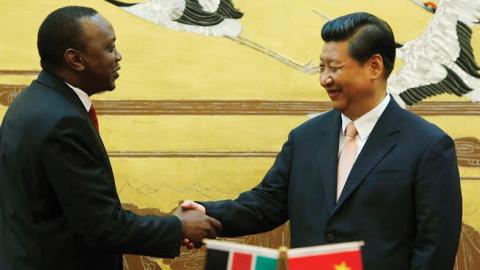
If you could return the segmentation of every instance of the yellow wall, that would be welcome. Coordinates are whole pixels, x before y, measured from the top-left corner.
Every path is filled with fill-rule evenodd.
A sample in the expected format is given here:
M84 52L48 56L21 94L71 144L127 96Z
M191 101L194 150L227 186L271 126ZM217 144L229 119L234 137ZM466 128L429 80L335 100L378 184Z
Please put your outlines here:
M121 75L115 91L95 96L96 101L149 100L220 100L325 101L329 99L319 85L317 75L306 74L257 51L229 39L172 31L142 20L103 1L71 0L58 0L42 1L34 0L14 1L0 0L0 70L40 70L36 47L36 32L44 17L57 7L72 4L92 6L113 23L117 36L117 46L123 56ZM263 116L259 115L100 115L101 134L109 151L178 152L277 152L285 140L289 130L307 119L306 115ZM322 44L319 33L324 20L312 11L317 10L331 18L355 11L366 11L376 14L390 23L399 42L406 42L422 33L432 16L409 1L388 1L380 0L358 1L269 0L255 1L236 0L235 4L245 15L241 21L244 28L241 36L301 65L311 62L316 66ZM168 213L182 199L215 199L232 197L258 183L273 161L273 157L167 158L134 158L121 156L112 158L118 188L123 202L134 204L141 208L152 207ZM431 116L427 119L437 124L454 137L480 137L480 121L478 116ZM465 213L463 222L480 231L480 181L462 181ZM0 74L0 84L26 85L33 79L35 75L4 75ZM478 25L474 30L473 45L477 59L480 59L480 31ZM480 168L461 168L462 177L480 177ZM457 101L466 99L443 95L426 101ZM6 106L0 106L0 116L4 114Z

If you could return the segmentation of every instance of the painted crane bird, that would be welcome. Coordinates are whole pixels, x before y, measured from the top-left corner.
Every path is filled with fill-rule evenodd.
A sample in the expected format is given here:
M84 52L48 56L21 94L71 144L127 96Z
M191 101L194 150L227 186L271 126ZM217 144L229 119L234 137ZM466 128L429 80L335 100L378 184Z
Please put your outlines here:
M480 69L475 60L471 44L472 34L471 26L480 19L480 0L440 0L433 17L427 28L421 36L404 44L401 48L397 48L397 56L404 61L404 66L397 72L390 77L387 84L388 90L401 105L412 105L428 97L444 93L450 93L459 96L465 95L475 102L480 101Z
M428 2L423 2L419 0L409 0L413 3L416 4L425 10L431 13L435 13L437 9L437 4L433 2L427 1ZM479 24L480 23L480 19L479 21L476 21L475 24ZM475 0L473 1L477 1L479 0Z
M423 2L419 0L409 0L412 2L418 5L427 11L433 13L435 13L438 5L433 2Z
M244 14L234 7L232 0L150 0L139 3L126 3L114 0L104 0L119 7L130 13L159 25L175 30L190 32L211 36L227 36L234 37L239 35L242 29L239 20Z

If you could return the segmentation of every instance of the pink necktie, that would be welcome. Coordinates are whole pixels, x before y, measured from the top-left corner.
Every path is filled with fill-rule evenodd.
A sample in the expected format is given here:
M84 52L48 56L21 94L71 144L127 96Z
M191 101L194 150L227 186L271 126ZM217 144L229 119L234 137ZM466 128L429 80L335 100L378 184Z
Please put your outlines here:
M97 116L95 107L94 107L92 103L90 110L89 109L89 113L90 117L97 131L99 131L99 125Z
M353 122L351 122L346 126L345 136L345 140L343 148L340 154L338 162L337 179L337 195L336 197L338 202L338 200L347 180L349 174L353 166L355 160L356 152L356 137L357 131L355 126Z

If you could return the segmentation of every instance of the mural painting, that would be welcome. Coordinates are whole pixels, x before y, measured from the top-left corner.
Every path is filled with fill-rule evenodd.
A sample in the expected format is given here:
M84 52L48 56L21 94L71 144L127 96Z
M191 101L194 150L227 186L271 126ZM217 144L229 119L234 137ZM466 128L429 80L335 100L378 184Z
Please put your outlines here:
M50 11L65 5L83 5L93 7L111 21L116 31L118 48L123 53L122 72L115 91L96 96L94 102L100 117L100 132L109 152L116 177L118 190L125 207L141 214L163 214L171 212L182 199L204 200L232 198L259 182L271 164L290 130L308 119L309 115L330 109L327 95L318 83L318 57L321 47L320 28L328 19L356 11L367 11L385 19L393 28L398 45L398 57L393 75L389 82L389 92L408 109L437 124L455 139L462 182L464 218L456 269L474 269L480 265L480 151L480 78L479 70L480 44L480 0L445 0L432 2L367 0L323 1L301 0L296 1L192 0L107 1L69 0L36 1L26 0L21 6L11 1L1 1L2 13L0 35L0 113L2 117L13 98L39 73L39 62L36 49L36 34L39 24ZM162 259L128 255L124 257L125 269L134 270L159 269L203 269L204 250L186 250L176 259ZM276 248L289 243L288 224L268 233L228 240Z

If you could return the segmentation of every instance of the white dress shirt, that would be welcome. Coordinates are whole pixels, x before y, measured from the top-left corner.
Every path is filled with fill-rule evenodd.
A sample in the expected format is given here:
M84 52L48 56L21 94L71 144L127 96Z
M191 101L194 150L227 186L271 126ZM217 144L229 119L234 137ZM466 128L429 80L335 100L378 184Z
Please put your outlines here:
M71 88L77 95L79 97L87 112L89 112L92 104L91 100L87 93L82 90L71 85L65 82L65 84Z
M357 158L366 142L370 134L378 120L386 108L391 99L389 94L387 94L383 101L374 108L354 121L353 121L357 131L356 140L356 152L355 159ZM339 155L344 146L345 140L345 133L346 127L352 120L343 114L341 114L342 124L342 128L339 136L339 148L338 155Z

